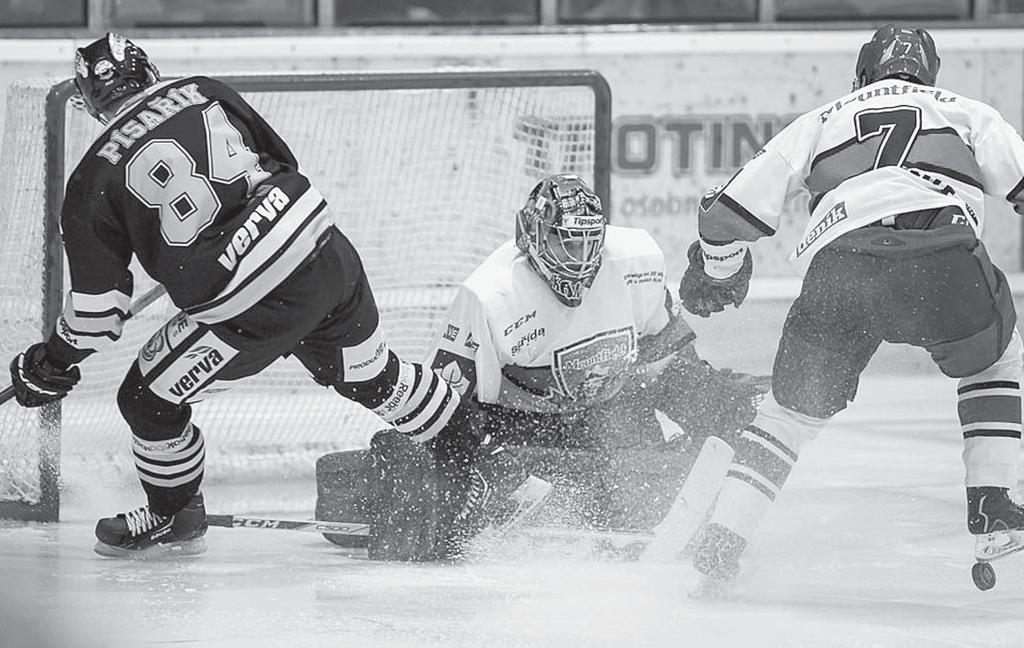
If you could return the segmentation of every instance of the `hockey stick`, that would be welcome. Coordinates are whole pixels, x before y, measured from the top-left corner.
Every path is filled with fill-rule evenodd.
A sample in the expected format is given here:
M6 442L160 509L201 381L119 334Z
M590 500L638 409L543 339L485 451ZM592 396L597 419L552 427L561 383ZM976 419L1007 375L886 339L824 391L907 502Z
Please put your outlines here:
M131 303L125 318L125 321L131 318L146 308L165 294L166 290L163 286L159 284L147 291L142 295ZM15 387L11 385L0 391L0 406L13 398L15 394Z
M734 449L718 437L708 437L705 442L680 491L665 517L653 530L652 538L639 558L644 562L670 562L682 550L697 530L718 493L734 455Z
M230 515L206 515L207 525L228 528L238 528L261 529L310 532L312 533L357 536L368 536L370 532L370 523L346 522L338 522L315 520L292 520L254 517Z
M293 520L221 514L208 514L206 518L207 524L214 527L294 531L333 535L364 536L370 535L370 524L361 522L344 522L317 520ZM550 483L535 477L530 477L511 497L517 504L517 510L510 519L500 526L501 530L511 529L520 524L524 518L545 500L551 488Z

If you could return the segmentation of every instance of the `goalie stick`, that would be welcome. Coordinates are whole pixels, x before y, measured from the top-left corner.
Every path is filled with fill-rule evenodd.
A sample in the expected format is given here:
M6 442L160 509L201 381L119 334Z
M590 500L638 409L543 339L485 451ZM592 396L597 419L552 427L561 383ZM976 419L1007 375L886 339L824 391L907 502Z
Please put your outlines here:
M130 304L125 320L127 320L134 316L146 308L165 294L165 288L159 284L150 289ZM13 398L15 394L15 387L11 385L0 391L0 406Z
M665 517L654 529L650 540L640 557L642 562L668 562L673 560L689 541L699 527L718 493L734 455L734 449L723 440L713 436L707 438L679 493Z

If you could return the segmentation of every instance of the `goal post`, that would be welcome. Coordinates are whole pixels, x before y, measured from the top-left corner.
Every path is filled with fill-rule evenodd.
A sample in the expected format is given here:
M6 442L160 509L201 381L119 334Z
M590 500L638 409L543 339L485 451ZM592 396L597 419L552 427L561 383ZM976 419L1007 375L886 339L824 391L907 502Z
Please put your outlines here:
M611 94L603 76L588 70L518 71L477 71L217 76L241 93L283 137L295 153L301 169L326 198L331 216L359 250L381 312L381 323L394 350L405 358L421 361L459 284L490 251L513 236L515 213L541 175L560 172L580 174L610 205ZM47 334L62 309L67 280L59 232L59 216L67 177L104 128L68 102L74 91L73 82L37 79L15 83L8 92L0 159L12 180L0 187L0 360L6 361ZM104 499L137 507L141 497L131 457L130 432L117 410L115 393L128 367L151 334L178 312L165 297L127 323L121 340L82 363L83 380L64 401L38 410L25 410L12 402L0 407L0 518L56 520L69 499L85 502L101 493ZM316 458L326 452L364 446L382 420L312 381L298 362L290 358L194 407L194 419L204 431L207 445L206 482L251 483L281 480L311 484ZM136 297L154 285L140 268L134 266ZM305 494L311 511L315 489Z

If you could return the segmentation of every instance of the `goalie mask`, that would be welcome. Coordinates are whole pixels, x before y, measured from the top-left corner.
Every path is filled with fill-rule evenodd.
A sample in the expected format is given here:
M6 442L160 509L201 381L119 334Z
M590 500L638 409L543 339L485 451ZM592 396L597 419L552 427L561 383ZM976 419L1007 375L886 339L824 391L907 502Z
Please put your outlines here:
M79 95L79 103L95 118L105 124L125 99L144 90L160 80L159 72L142 49L123 36L109 32L106 37L99 39L84 47L76 50L75 65L75 82Z
M931 35L923 29L901 29L889 24L877 30L871 39L861 47L855 70L854 90L886 78L899 78L930 86L935 86L940 64L940 60Z
M517 214L516 227L516 242L519 249L526 253L534 270L544 279L561 303L571 307L579 306L599 270L607 222L604 215L600 199L577 175L554 175L545 178L533 188L525 205Z

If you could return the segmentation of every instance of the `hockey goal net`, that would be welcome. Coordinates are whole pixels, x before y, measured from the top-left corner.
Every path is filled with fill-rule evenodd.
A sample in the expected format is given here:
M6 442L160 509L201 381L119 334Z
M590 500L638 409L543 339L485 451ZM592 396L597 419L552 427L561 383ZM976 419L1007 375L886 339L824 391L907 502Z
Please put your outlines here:
M589 71L473 72L288 75L222 77L258 109L293 148L302 169L327 198L332 215L361 252L392 348L408 359L422 359L456 288L480 260L514 233L514 215L541 174L575 172L588 180L609 204L610 91L601 75ZM70 107L71 83L39 80L19 82L9 90L1 150L7 180L0 188L0 357L4 362L48 332L61 308L66 284L58 221L66 177L101 130L85 113ZM80 386L57 406L28 411L11 402L0 408L0 518L57 520L62 496L68 501L102 498L135 506L143 502L131 459L130 432L116 408L115 393L124 373L152 332L177 312L165 297L126 324L122 340L84 362ZM195 420L203 427L207 444L206 481L250 484L294 480L308 487L316 458L324 452L363 446L381 421L312 381L298 362L288 358L195 408ZM154 285L140 268L135 268L137 296ZM304 495L311 505L316 492L309 488Z

